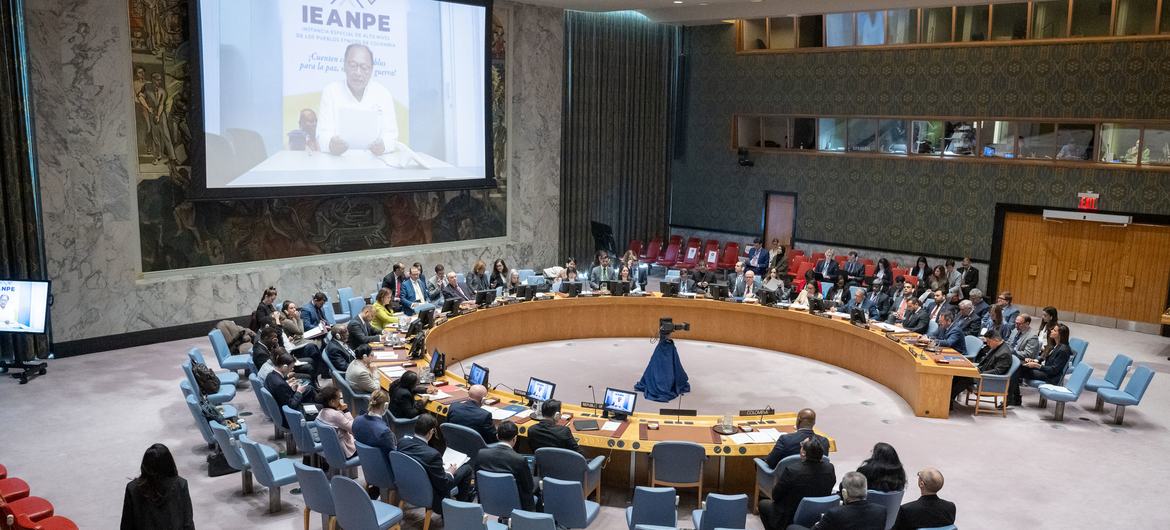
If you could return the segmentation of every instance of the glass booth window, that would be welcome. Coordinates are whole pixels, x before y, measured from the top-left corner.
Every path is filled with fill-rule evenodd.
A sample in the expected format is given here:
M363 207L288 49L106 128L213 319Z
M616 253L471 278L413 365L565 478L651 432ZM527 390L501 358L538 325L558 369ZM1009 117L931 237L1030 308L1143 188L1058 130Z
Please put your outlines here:
M1135 165L1138 159L1141 148L1140 141L1140 128L1119 124L1107 123L1101 125L1101 154L1100 161L1105 163Z
M884 119L879 121L878 130L878 143L880 152L884 153L907 154L907 137L906 122L903 120L896 120Z
M975 126L973 122L963 121L947 121L945 124L943 140L943 154L950 156L972 156L975 154L976 132Z
M793 135L791 147L795 149L806 149L811 150L815 148L816 142L816 118L793 118L792 122L793 124Z
M760 146L761 142L761 118L757 116L737 116L736 139L736 146L740 148L754 148Z
M987 40L989 12L989 5L976 5L974 6L960 6L956 8L955 21L955 36L954 40L962 42L983 41Z
M916 42L917 16L918 11L910 9L899 9L897 10L888 10L886 16L886 44L907 44Z
M1032 29L1031 38L1036 39L1064 38L1068 36L1068 0L1046 0L1033 2Z
M1170 127L1165 127L1161 128L1146 128L1144 132L1145 156L1142 161L1142 165L1170 166ZM1163 9L1168 8L1165 5Z
M913 147L913 153L917 154L932 155L937 155L941 153L943 148L944 129L944 125L942 121L933 121L917 120L911 122Z
M1109 34L1112 5L1112 0L1074 0L1071 21L1071 29L1070 36L1077 37L1104 36Z
M920 41L926 43L936 43L951 42L952 18L953 7L941 7L939 8L932 8L923 10L922 32L920 37Z
M762 147L769 148L788 148L788 118L781 116L765 116L763 119L763 126Z
M827 47L834 47L853 46L856 44L855 35L855 20L854 13L835 13L825 15L825 39Z
M741 50L759 50L768 48L765 41L767 37L766 32L766 19L747 19L741 21Z
M992 21L991 40L1018 40L1025 39L1027 35L1028 8L1027 2L1016 3L994 4L991 11Z
M1016 158L1016 136L1012 122L1003 121L983 121L980 127L982 134L980 155L984 157L1011 158Z
M1016 127L1016 133L1019 139L1018 152L1018 158L1031 159L1050 160L1054 159L1057 153L1056 123L1017 122Z
M818 136L817 149L823 151L845 151L846 137L846 124L847 120L843 118L821 118L817 120L818 122Z
M823 17L820 15L798 16L797 24L799 29L798 34L798 48L818 48L824 46L823 39Z
M1078 161L1084 161L1091 160L1095 143L1095 124L1058 124L1057 141L1060 147L1057 153L1057 160Z
M1159 28L1159 34L1170 34L1170 2L1164 1L1161 10L1161 18Z
M769 36L768 43L769 49L791 49L796 47L796 40L795 21L794 17L773 17L768 19L768 28Z
M856 14L857 40L857 45L880 45L885 44L885 11L872 11L870 12L860 12Z
M849 151L860 152L871 152L876 151L875 144L878 120L874 119L856 118L848 119L848 131Z
M1157 5L1157 0L1117 0L1114 35L1122 36L1137 35L1147 35L1155 33L1155 29ZM1170 6L1163 5L1163 10Z

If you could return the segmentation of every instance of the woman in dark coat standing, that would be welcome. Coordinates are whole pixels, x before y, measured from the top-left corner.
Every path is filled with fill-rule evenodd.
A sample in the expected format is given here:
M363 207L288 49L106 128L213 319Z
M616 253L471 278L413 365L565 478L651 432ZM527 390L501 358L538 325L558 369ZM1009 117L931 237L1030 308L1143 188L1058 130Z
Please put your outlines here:
M120 529L125 530L150 530L161 529L194 530L192 507L187 482L178 475L176 466L170 451L164 444L155 443L145 452L140 469L140 476L128 483L126 487Z

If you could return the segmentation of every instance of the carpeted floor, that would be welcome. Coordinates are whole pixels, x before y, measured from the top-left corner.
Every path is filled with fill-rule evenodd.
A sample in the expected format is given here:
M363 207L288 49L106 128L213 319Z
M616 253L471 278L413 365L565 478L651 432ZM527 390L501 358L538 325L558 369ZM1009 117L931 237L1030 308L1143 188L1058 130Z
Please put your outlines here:
M785 354L740 347L678 340L680 353L694 388L682 404L708 414L771 405L782 411L811 406L819 412L819 427L836 438L840 451L832 455L839 476L858 465L876 441L890 442L897 448L909 474L926 465L939 467L948 479L941 496L957 502L961 529L1056 528L1170 528L1170 513L1153 498L1170 450L1170 384L1168 380L1170 339L1077 324L1073 334L1091 341L1086 360L1101 373L1115 354L1124 352L1158 372L1142 405L1128 410L1124 427L1111 425L1112 411L1092 412L1094 396L1088 393L1067 410L1064 424L1051 422L1051 410L1037 409L1035 391L1025 390L1025 407L1009 409L1008 417L973 415L961 406L949 420L917 419L899 396L872 381L834 367ZM267 495L260 485L252 496L241 496L239 474L208 479L204 461L206 449L180 396L180 365L189 346L209 350L205 337L52 361L49 374L21 387L11 378L0 379L0 462L83 528L104 529L117 527L125 482L136 476L143 449L157 441L170 446L181 473L189 482L198 528L302 529L301 498L283 489L284 510L266 515ZM557 382L557 397L567 402L592 399L587 385L631 388L654 346L644 339L606 339L530 345L491 353L476 359L491 368L492 381L518 387L531 375ZM250 430L258 440L273 445L271 424L262 419L251 389L241 388L233 404L255 414L249 418ZM624 528L625 492L606 492L606 504L593 528ZM421 511L411 510L406 528L421 528ZM680 510L680 527L690 527L689 505ZM638 410L651 411L663 405L639 400ZM759 520L751 515L748 528L761 528ZM919 496L912 485L905 501Z

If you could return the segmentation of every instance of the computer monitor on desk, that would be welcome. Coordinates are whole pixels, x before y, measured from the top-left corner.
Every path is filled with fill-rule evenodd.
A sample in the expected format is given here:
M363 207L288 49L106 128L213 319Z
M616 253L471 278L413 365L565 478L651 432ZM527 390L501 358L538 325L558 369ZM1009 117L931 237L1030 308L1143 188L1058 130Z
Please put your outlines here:
M668 297L677 296L679 291L679 284L675 282L662 281L660 285L659 289L664 297Z
M490 306L494 301L497 293L495 289L489 289L485 290L476 291L475 302L478 307L483 308Z
M561 282L561 286L560 288L562 293L566 293L570 297L576 297L581 294L582 288L582 282L566 282Z
M628 415L633 413L635 406L637 395L632 392L620 390L612 388L607 388L604 395L603 406L607 417L620 421L625 420Z
M528 399L537 402L543 402L551 400L554 394L556 385L554 383L539 379L530 377L526 393Z
M428 372L434 376L441 376L444 372L446 368L445 358L445 354L436 349L434 349L431 356L428 368Z
M473 362L468 377L468 385L480 385L487 386L488 382L489 370L486 368Z
M728 285L720 283L711 283L708 287L708 292L711 297L717 299L725 299L729 297L730 293Z
M606 289L612 296L623 296L629 293L630 289L630 284L619 280L607 280L605 283Z
M442 313L447 314L456 311L459 305L459 301L453 298L444 300L442 308Z
M419 320L421 323L423 329L429 329L433 327L435 319L435 311L434 307L431 307L419 313Z

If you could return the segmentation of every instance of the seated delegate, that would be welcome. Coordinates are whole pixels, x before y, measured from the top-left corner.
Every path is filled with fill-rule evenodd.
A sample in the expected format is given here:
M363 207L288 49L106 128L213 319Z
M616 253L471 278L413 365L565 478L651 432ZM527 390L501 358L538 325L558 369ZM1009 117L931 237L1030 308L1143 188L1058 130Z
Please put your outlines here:
M816 420L816 414L812 409L806 408L799 411L796 418L796 432L783 434L777 440L773 448L765 459L765 463L772 468L776 467L783 458L794 455L799 454L801 443L808 439L812 439L822 447L824 453L829 452L829 444L828 439L814 432L814 428Z
M472 460L475 471L483 471L508 474L514 477L522 510L532 511L535 509L536 503L537 486L527 460L514 449L517 440L518 430L517 425L509 420L501 423L498 429L498 435L499 443L492 444L478 451Z
M451 489L458 486L459 492L456 499L468 499L473 469L468 463L457 468L453 465L444 465L441 454L428 444L437 432L438 422L432 414L426 413L418 416L414 426L413 434L405 436L398 442L397 450L421 464L427 474L433 493L433 505L429 508L442 515L442 499L449 498Z
M886 519L886 508L880 504L867 501L868 485L865 476L857 472L847 472L840 483L839 491L842 501L841 505L831 508L823 514L820 519L811 529L815 530L884 530ZM795 528L804 528L794 525Z
M931 467L927 467L917 473L918 485L921 495L917 500L903 504L900 509L892 530L912 530L942 527L955 524L956 516L956 507L954 503L939 498L937 494L943 486L944 478L940 471Z
M541 404L541 411L542 419L534 425L528 428L527 438L529 446L532 451L546 447L552 447L566 449L574 451L579 451L578 443L569 426L557 424L561 410L561 401L551 399Z
M795 512L801 500L806 497L818 497L830 495L836 481L834 464L823 461L824 451L821 445L807 437L800 445L801 461L785 468L780 474L771 492L771 500L760 500L759 507L760 518L766 530L783 530L792 523Z
M402 376L391 383L388 389L388 393L390 397L389 411L395 418L402 419L414 418L425 412L426 398L421 401L416 400L414 396L426 394L428 388L424 385L419 385L419 379L417 373L413 371L406 371Z

